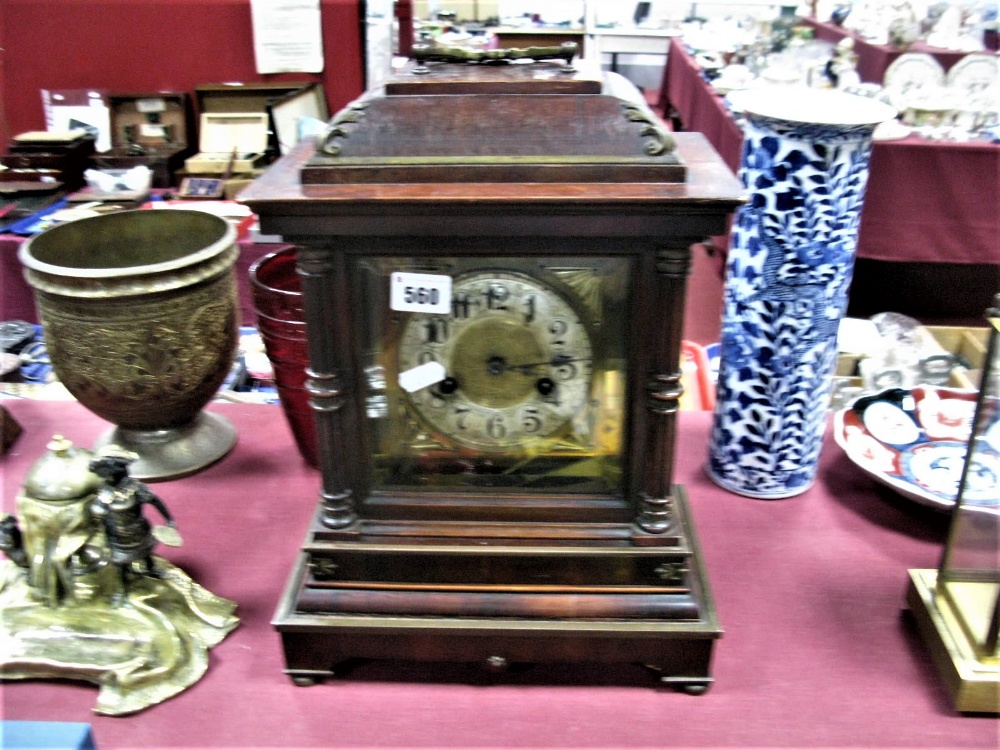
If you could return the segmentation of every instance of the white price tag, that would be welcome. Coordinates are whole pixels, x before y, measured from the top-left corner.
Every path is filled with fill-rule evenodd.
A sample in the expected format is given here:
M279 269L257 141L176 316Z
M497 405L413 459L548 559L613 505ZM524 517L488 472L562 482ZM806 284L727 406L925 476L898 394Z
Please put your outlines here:
M404 391L411 393L442 381L446 376L446 370L443 365L435 361L431 361L400 373L398 377L398 383Z
M433 314L449 314L451 310L451 296L452 280L450 276L444 275L398 272L391 274L390 291L390 308L397 311Z

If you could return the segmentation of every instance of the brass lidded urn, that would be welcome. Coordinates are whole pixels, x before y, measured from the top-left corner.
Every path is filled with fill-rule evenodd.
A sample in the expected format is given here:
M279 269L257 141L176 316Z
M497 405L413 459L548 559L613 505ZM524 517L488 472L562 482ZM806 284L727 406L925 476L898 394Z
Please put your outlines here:
M197 471L226 455L236 442L235 428L221 416L202 411L223 382L232 365L238 339L238 312L234 268L238 253L234 228L224 219L198 210L128 210L58 225L28 240L18 253L34 295L55 374L73 396L94 413L117 426L99 439L96 448L113 442L141 456L130 471L137 479L170 479Z

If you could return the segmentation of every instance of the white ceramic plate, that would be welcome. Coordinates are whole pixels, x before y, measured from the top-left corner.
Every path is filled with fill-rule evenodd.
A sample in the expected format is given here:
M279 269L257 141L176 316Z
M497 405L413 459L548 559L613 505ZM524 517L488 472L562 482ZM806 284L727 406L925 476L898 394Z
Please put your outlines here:
M963 469L974 416L977 395L975 391L919 385L911 390L893 389L858 400L851 406L837 412L834 419L834 439L854 464L875 480L895 490L905 497L927 506L947 511L954 506ZM965 502L991 507L1000 504L1000 440L987 440L988 446L976 451L975 464L965 496Z
M925 53L911 53L902 54L888 66L884 74L883 87L907 94L915 90L945 86L945 70L932 55Z
M965 56L949 69L946 79L946 84L949 90L969 101L981 96L990 89L996 87L1000 78L1000 63L995 55L984 53L973 53Z

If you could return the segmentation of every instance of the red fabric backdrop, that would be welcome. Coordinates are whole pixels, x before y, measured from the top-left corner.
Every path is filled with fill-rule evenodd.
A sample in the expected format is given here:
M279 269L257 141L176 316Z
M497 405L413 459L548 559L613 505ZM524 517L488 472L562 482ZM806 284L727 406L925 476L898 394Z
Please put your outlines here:
M362 92L364 84L360 6L359 0L321 0L325 68L322 74L292 74L258 75L255 71L249 0L1 0L0 11L0 144L6 145L11 135L45 127L40 90L97 89L115 92L192 91L196 85L225 82L253 82L297 80L322 81L332 113Z

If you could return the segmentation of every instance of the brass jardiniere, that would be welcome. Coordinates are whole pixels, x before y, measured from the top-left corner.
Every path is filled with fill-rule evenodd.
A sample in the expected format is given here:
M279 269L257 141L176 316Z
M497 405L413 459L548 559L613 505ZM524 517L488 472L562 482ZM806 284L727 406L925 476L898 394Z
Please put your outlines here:
M130 472L139 479L164 479L190 474L220 459L235 445L236 431L225 418L201 410L219 389L232 365L238 339L238 310L234 268L238 253L233 226L217 216L193 210L134 210L79 220L51 228L26 242L18 254L34 294L55 375L79 402L116 426L99 439L98 446L114 442L140 455Z

